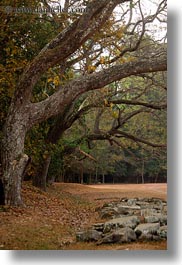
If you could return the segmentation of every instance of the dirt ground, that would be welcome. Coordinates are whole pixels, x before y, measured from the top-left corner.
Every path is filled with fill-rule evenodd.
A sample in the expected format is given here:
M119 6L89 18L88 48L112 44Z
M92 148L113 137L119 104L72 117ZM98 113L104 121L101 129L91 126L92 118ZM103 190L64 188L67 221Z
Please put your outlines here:
M63 187L65 185L67 192L71 188L70 192L78 194L83 194L86 192L91 193L95 195L102 198L104 194L107 195L108 198L112 196L113 195L120 198L126 196L123 194L127 194L132 197L135 196L139 196L143 197L148 196L158 196L161 198L166 199L167 193L167 184L163 183L151 184L106 184L90 185L70 184L66 184L62 183Z
M23 185L22 194L26 206L25 208L7 207L0 206L0 249L33 249L84 250L145 250L167 250L167 241L155 242L140 242L128 244L112 244L96 246L94 243L81 243L75 242L75 232L80 230L94 223L99 221L98 214L95 209L101 206L106 202L114 201L124 197L132 198L137 197L141 198L148 197L155 197L167 200L167 184L114 184L110 185L106 184L90 185L85 185L69 183L56 183L49 187L45 193L32 186L30 183L25 182Z

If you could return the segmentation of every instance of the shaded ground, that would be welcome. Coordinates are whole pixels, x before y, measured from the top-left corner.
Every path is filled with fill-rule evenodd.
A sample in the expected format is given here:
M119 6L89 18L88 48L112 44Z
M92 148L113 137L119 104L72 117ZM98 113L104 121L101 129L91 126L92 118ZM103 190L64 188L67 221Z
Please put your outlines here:
M102 206L104 202L113 201L123 197L142 197L154 197L166 199L167 193L167 184L152 184L104 185L86 185L67 183L57 183L48 188L48 192L43 192L35 188L29 183L24 183L22 193L24 200L26 204L26 208L7 207L0 207L0 249L66 249L85 250L89 249L102 250L125 250L154 249L159 250L167 248L167 243L164 241L157 243L156 242L123 244L105 245L97 246L93 243L75 243L75 232L90 225L99 219L95 208Z

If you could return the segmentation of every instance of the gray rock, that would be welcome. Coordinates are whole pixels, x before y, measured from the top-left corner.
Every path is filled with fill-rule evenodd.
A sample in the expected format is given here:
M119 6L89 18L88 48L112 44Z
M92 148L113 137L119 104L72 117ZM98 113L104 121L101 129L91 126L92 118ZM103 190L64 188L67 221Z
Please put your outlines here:
M163 207L162 212L163 214L167 215L167 207L166 203Z
M96 241L100 240L102 236L102 232L99 232L93 229L89 229L89 230L77 232L76 235L76 240L81 242L85 242Z
M138 237L139 236L142 234L146 234L144 235L149 234L156 235L158 230L159 230L160 226L160 224L158 223L147 223L143 224L139 224L135 229L136 230L134 230Z
M130 212L129 209L128 209L123 206L119 206L115 207L117 208L117 214L123 215L127 215L131 213Z
M137 238L135 233L134 230L128 227L126 227L115 231L114 233L114 237L118 237L116 236L120 237L119 243L124 243L125 241L125 243L133 241L136 241Z
M106 233L110 232L113 228L114 229L120 228L127 227L134 229L140 222L139 218L136 216L126 216L118 218L117 218L110 220L106 222L105 221L103 232Z
M128 199L127 203L129 207L130 206L135 206L136 204L137 199Z
M157 210L159 211L157 212L161 212L163 208L162 209L162 205L154 205L153 208Z
M127 202L128 200L128 198L124 197L119 200L122 202Z
M164 202L162 199L153 197L154 198L149 198L149 201L152 202L162 204L160 203Z
M161 237L157 235L152 235L153 237L153 241L160 241L161 239Z
M113 243L117 242L120 243L129 242L137 240L151 241L149 240L157 241L162 239L167 240L167 202L157 198L146 198L142 199L134 198L129 199L127 198L123 198L119 201L115 201L110 203L107 203L102 207L97 208L101 218L107 218L107 222L96 223L92 225L92 227L84 231L77 232L76 237L78 241L86 242L93 241L97 242L97 244L108 243Z
M131 205L131 206L119 204L118 206L117 204L117 209L120 210L139 210L142 208L138 205Z
M104 227L104 223L96 223L93 225L93 229L98 231L102 232Z
M136 235L133 229L126 227L124 228L116 229L116 230L106 235L102 238L98 244L109 243L127 243L132 241L136 241Z
M149 206L149 202L142 201L138 201L137 200L136 205L142 206L146 206L145 207Z
M155 209L147 207L148 208L145 208L141 209L141 216L147 217L148 216L152 216L157 214L157 211Z
M105 203L103 206L103 208L108 207L114 207L114 204L112 203Z
M145 234L142 233L139 237L138 239L141 241L152 241L153 239L153 235L151 233Z
M108 207L104 207L100 212L100 217L101 219L105 219L110 218L115 215L118 214L117 208Z
M146 234L141 234L141 236L139 238L140 241L160 241L161 239L162 238L158 235L154 235L150 233Z
M159 221L159 217L157 216L146 216L144 219L145 223L158 223Z
M85 231L78 231L80 232L76 232L76 241L83 242L85 242L87 239Z
M157 235L161 236L160 237L160 238L165 239L167 239L167 226L161 226L157 232Z
M167 225L167 215L160 215L159 219L161 227L162 226Z
M167 225L167 215L162 215L164 214L154 212L153 215L153 220L156 219L157 220L158 218L158 223L159 221L161 226ZM146 220L149 219L150 220L150 218L147 218L146 216ZM152 221L150 222L152 223ZM151 219L152 220L152 217Z

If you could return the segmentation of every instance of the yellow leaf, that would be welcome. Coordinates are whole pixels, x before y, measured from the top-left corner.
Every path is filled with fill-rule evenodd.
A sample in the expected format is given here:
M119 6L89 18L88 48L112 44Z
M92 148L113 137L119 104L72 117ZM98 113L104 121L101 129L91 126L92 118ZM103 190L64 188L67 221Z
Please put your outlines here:
M100 63L103 64L105 63L105 57L101 56L100 59Z
M113 110L115 111L111 111L111 115L115 118L118 118L119 114L117 110Z
M49 83L53 81L53 79L52 78L48 78L47 82Z
M110 103L110 106L111 110L114 105L113 103Z
M91 65L90 66L89 64L88 69L89 74L90 72L94 72L96 68L95 66Z
M104 105L106 106L110 106L110 104L107 99L104 99Z
M60 84L60 80L58 76L56 76L53 81L56 87L57 86Z

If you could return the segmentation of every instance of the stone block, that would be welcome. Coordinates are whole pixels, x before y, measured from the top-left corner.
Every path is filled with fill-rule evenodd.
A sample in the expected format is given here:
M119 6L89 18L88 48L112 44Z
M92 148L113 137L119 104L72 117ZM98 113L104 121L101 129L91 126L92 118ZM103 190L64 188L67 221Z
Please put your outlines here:
M103 232L105 233L109 232L113 229L114 229L120 228L127 227L134 229L140 222L139 218L136 216L126 216L118 218L117 218L110 220L106 222L105 221Z
M159 230L160 226L160 224L158 223L143 223L145 224L140 224L134 229L136 230L134 230L138 237L139 236L142 234L149 234L156 235L158 230Z

